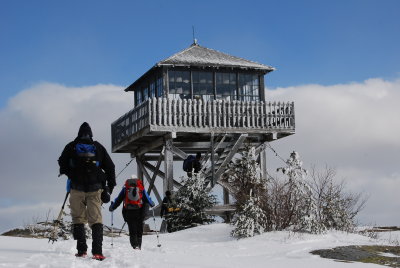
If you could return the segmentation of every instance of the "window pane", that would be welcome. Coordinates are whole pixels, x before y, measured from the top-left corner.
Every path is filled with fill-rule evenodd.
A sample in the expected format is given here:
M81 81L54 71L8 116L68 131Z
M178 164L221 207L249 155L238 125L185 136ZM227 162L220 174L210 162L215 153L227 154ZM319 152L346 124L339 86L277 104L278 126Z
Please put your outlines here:
M239 98L240 100L251 101L259 100L259 79L258 75L254 74L239 74Z
M148 98L148 88L147 87L143 89L143 101L147 100Z
M137 104L140 104L142 101L142 95L140 90L136 90L138 91L135 91L136 95Z
M180 72L176 74L175 79L175 80L177 83L182 82L182 75Z
M233 99L233 96L236 96L236 74L234 73L217 73L217 81L216 88L218 96L223 98L224 99Z
M155 83L153 80L150 84L150 96L151 98L155 97Z
M169 93L172 94L176 94L182 98L187 98L187 95L190 94L190 72L188 71L169 71Z
M193 93L195 98L200 99L200 98L204 100L206 99L213 98L214 94L213 85L213 73L211 72L195 71L192 72L193 82ZM207 97L201 97L204 95L210 95Z
M163 94L163 81L162 77L159 77L157 80L157 97L161 97Z
M168 74L169 82L172 83L170 82L175 82L175 71L169 71Z

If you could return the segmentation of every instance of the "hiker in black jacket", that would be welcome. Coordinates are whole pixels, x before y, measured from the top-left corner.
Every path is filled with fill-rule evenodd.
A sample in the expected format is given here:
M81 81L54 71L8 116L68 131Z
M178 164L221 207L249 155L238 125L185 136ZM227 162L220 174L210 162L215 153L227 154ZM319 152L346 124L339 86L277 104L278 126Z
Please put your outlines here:
M176 210L176 203L170 191L165 191L165 196L162 202L160 213L160 217L165 219L162 222L160 229L160 232L165 233L165 231L170 232L172 231L172 227L168 216Z
M102 253L103 230L101 208L102 201L105 202L103 197L111 194L116 184L115 177L115 167L113 162L104 147L98 142L92 139L93 135L89 123L85 122L79 128L78 135L75 140L67 144L58 160L60 168L60 174L65 174L70 181L70 205L73 228L73 236L77 243L77 257L83 257L87 255L87 248L84 224L88 223L92 230L92 253L94 259L101 260L105 258Z
M192 175L196 175L201 169L202 168L200 160L201 160L201 154L202 153L198 152L193 160L190 161L188 165L189 165L188 171L187 173L188 177L192 177Z

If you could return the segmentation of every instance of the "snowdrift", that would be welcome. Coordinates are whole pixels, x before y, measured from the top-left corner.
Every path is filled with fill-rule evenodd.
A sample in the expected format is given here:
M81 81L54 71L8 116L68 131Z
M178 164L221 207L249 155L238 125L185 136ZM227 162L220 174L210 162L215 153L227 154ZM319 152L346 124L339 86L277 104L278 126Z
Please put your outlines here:
M341 232L331 232L321 235L301 234L283 231L266 233L252 238L236 240L229 236L233 227L226 224L211 224L169 234L160 234L161 248L157 247L157 240L156 235L147 235L143 237L143 249L140 251L131 249L129 242L129 236L114 237L114 246L111 248L111 238L105 236L103 246L103 254L108 258L102 262L90 259L90 255L83 259L74 257L76 242L72 240L59 241L53 244L44 239L12 237L0 236L0 267L124 267L147 268L186 268L191 267L196 268L219 267L239 268L248 267L252 268L263 267L348 267L380 267L373 264L355 263L349 264L321 258L309 252L313 250L350 245L369 245L388 242L383 240L377 240L355 234L349 234ZM88 240L89 251L91 248L91 240Z

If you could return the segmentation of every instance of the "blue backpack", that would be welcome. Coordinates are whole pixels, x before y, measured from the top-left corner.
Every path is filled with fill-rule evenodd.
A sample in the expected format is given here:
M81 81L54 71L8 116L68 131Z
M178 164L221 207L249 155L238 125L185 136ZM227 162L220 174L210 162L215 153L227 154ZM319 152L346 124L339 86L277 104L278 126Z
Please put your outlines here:
M88 174L96 172L99 165L99 161L97 161L97 159L96 148L94 144L90 144L78 143L75 146L76 158L76 162L75 160L76 167L82 171L84 171Z
M189 155L183 162L183 170L186 172L190 172L192 168L192 163L195 159L195 156L191 155Z

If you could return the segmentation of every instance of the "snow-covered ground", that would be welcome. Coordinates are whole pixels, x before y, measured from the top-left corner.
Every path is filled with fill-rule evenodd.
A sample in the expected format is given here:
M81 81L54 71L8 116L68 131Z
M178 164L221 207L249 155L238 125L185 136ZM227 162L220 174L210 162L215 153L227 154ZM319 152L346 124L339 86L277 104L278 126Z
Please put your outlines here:
M398 240L399 232L380 234L384 239L374 240L364 236L339 232L332 232L322 235L298 234L287 232L272 232L246 239L236 240L230 237L231 226L224 224L212 224L169 234L160 234L161 247L157 247L157 235L144 236L143 251L134 251L130 246L128 236L114 238L114 246L111 248L111 238L106 237L103 246L103 254L108 258L102 262L93 260L89 257L83 259L75 257L75 241L71 240L56 242L52 244L45 239L20 238L0 236L0 267L111 267L160 268L176 267L183 268L232 267L247 267L251 268L264 267L354 267L379 267L378 265L358 263L343 263L310 254L312 250L348 245L361 245L386 244ZM91 246L88 239L89 251Z

